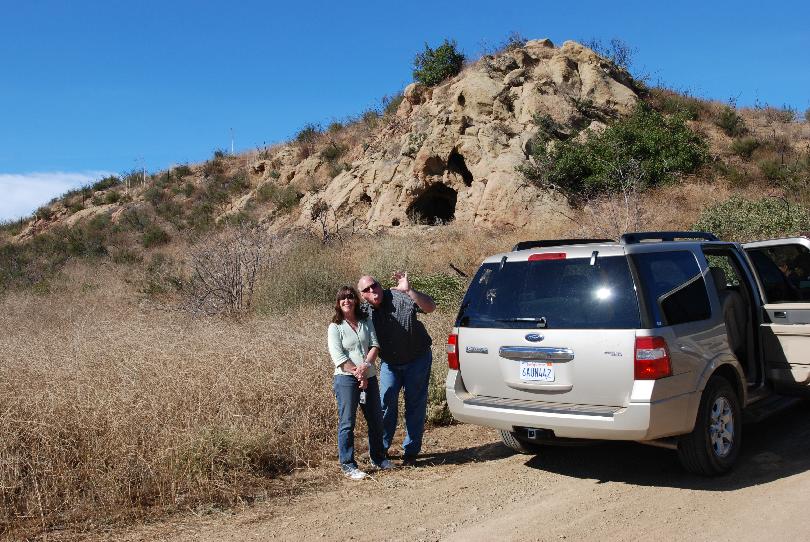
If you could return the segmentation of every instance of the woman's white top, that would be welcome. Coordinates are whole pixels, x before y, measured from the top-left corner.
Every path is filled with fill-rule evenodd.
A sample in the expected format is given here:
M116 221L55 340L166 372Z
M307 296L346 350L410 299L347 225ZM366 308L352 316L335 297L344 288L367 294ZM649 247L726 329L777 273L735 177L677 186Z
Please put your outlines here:
M330 323L328 329L328 343L329 353L335 367L334 375L352 375L352 373L343 370L343 364L350 359L356 366L364 362L369 350L373 347L380 347L371 318L366 318L358 321L356 330L345 320L340 324ZM366 371L366 377L376 376L376 367L371 363Z

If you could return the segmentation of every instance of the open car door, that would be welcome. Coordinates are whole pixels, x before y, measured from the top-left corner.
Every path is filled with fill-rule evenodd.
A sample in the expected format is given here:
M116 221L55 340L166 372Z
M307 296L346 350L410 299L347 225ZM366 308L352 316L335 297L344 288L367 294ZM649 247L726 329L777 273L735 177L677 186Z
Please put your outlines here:
M764 301L764 312L760 332L765 368L768 378L781 393L810 395L810 239L803 237L747 243L743 246L755 270Z

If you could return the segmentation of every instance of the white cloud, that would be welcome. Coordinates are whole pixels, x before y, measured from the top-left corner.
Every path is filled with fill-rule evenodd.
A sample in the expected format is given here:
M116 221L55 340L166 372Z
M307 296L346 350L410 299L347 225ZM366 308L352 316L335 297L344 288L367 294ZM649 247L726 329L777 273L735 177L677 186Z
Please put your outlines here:
M16 174L10 174L0 173L0 220L16 219L30 215L33 211L53 198L63 194L69 190L89 184L103 177L114 174L106 171L87 171L83 172L36 172Z

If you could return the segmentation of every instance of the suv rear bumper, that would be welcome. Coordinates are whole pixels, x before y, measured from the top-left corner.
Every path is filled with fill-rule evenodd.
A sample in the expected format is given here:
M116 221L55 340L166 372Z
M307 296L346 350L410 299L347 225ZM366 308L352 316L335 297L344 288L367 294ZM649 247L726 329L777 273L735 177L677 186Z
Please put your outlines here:
M694 409L699 401L700 393L691 393L653 402L630 402L627 406L613 407L568 404L542 401L521 401L475 396L467 392L458 371L449 370L446 384L446 391L448 406L454 418L460 421L510 431L517 427L553 430L556 437L607 440L651 440L691 432L695 420Z

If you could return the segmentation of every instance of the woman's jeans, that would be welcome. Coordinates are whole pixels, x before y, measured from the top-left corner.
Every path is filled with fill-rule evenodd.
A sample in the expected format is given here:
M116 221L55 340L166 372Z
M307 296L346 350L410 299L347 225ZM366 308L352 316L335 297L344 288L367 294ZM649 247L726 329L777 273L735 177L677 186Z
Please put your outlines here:
M368 379L365 404L359 404L360 396L359 382L354 376L346 375L334 375L333 388L337 402L339 420L338 425L338 442L339 460L344 471L358 467L354 457L354 432L358 405L361 407L368 427L368 447L371 460L375 465L379 466L385 458L382 436L382 414L378 380L376 376Z

